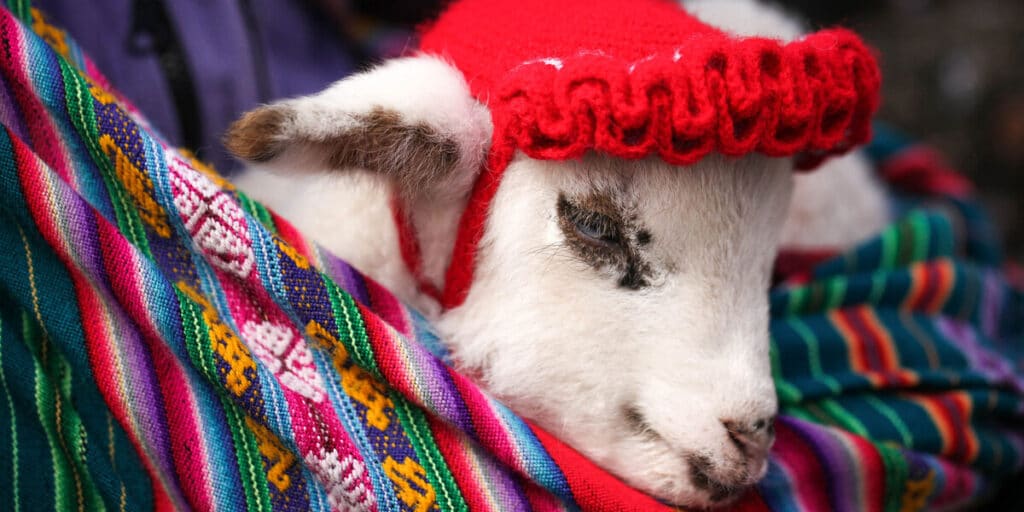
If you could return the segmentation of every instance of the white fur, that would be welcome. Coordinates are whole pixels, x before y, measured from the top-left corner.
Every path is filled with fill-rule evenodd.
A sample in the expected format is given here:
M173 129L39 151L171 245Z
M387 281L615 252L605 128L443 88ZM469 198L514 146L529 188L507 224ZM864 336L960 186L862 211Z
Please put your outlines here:
M706 504L705 496L689 482L684 453L703 453L730 472L746 464L728 441L721 418L744 420L773 416L777 406L768 363L767 279L790 190L789 161L754 157L735 160L712 157L688 169L675 168L657 160L619 161L592 155L581 162L539 162L520 157L510 166L497 195L480 250L477 277L465 304L443 315L438 322L460 365L483 377L486 387L510 404L634 486L673 502ZM651 290L629 291L577 260L566 246L553 214L558 191L579 192L613 187L636 204L653 237L651 257L656 276ZM652 439L627 427L622 414L625 407L637 407L660 437ZM762 476L764 457L748 461L749 484Z
M794 196L782 235L782 247L802 249L845 249L876 234L892 219L887 195L862 151L856 151L847 155L829 160L820 168L810 173L797 175Z
M464 304L446 312L419 291L401 260L388 202L394 186L381 176L357 168L316 177L293 167L316 158L275 161L268 166L274 173L252 169L236 183L298 225L300 229L432 317L461 370L478 377L488 390L632 485L676 504L712 506L711 492L694 485L692 456L702 456L712 463L709 475L737 486L752 484L765 473L770 436L753 445L745 458L729 439L723 419L747 424L775 415L777 404L769 367L767 286L781 232L788 243L849 245L884 222L882 194L857 157L835 161L827 172L797 177L795 194L801 204L788 207L793 185L790 160L751 156L739 159L712 156L689 168L674 168L657 159L626 161L594 155L570 162L536 161L518 154L509 166L492 205L478 253L475 280ZM427 278L440 287L451 254L459 213L464 207L491 129L486 108L472 100L461 74L436 58L418 57L397 60L336 84L320 95L286 102L299 114L281 140L303 133L327 139L335 129L352 127L353 115L381 106L398 112L410 123L424 122L457 140L464 158L454 176L411 197L411 215L418 232ZM650 286L639 290L623 289L610 272L589 266L570 250L555 213L559 193L577 197L594 191L612 192L654 236L643 254L651 269ZM694 1L699 13L739 33L760 33L788 39L798 36L799 25L751 0ZM642 416L649 431L639 432L624 412L630 408Z
M737 36L758 36L790 41L797 39L805 33L806 29L799 19L791 15L776 5L755 0L682 0L682 4L688 12L707 24L717 27Z

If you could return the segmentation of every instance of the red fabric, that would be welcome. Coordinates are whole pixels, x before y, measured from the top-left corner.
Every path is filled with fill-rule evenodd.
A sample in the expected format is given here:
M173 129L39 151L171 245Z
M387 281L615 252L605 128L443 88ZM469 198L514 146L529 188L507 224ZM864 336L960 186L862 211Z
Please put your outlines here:
M812 277L809 272L818 264L839 254L839 250L830 248L804 249L782 248L776 258L773 268L773 285L786 281L795 284L808 282Z
M576 159L590 149L633 160L655 154L674 165L690 165L713 151L736 156L756 151L773 156L799 155L798 163L812 168L830 154L842 153L870 138L870 118L877 107L880 76L873 54L853 33L840 29L822 31L788 44L765 38L736 38L696 20L672 2L656 0L460 0L451 5L422 35L421 51L445 57L463 73L474 96L489 107L495 125L488 170L481 177L462 222L442 301L448 309L462 303L472 279L474 252L482 233L486 213L503 171L517 150L537 159Z
M418 239L415 235L415 230L410 218L406 211L402 199L396 195L392 197L390 207L398 235L399 247L403 261L416 280L418 288L424 293L438 301L442 301L442 292L423 275L421 250Z
M575 500L582 510L618 512L668 511L673 509L630 487L603 470L571 448L537 427L530 425L532 431L563 472Z
M956 197L965 197L973 193L973 187L969 180L947 165L943 157L935 150L925 146L912 146L902 151L885 161L880 168L883 179L893 187L908 193L926 195L946 195Z

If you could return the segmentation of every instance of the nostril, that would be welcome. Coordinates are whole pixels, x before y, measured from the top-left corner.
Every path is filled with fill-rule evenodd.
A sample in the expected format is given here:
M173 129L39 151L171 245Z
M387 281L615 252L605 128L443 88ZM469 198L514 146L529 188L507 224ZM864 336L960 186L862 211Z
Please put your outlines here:
M720 420L725 429L730 440L741 452L746 453L748 448L754 446L769 445L774 437L774 423L775 417L762 418L752 422L747 422L731 420Z
M763 418L756 421L753 425L753 429L756 431L760 431L766 429L769 435L774 434L774 427L776 416L770 416L772 417Z

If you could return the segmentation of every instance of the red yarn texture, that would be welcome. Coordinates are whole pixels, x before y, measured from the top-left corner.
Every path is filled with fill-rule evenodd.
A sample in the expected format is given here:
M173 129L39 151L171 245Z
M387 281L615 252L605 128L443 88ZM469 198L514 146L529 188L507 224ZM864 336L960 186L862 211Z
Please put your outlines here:
M796 156L801 167L812 168L829 155L842 153L869 139L871 118L877 107L880 76L874 56L854 33L840 29L824 30L787 44L767 38L735 38L688 15L673 2L654 0L457 0L422 36L421 51L447 58L464 74L473 95L491 110L495 130L487 170L482 174L464 217L444 292L445 308L462 303L472 279L473 253L480 238L489 205L505 167L518 150L535 159L576 159L590 149L633 160L654 154L674 165L690 165L713 151L734 156L757 152L772 156Z

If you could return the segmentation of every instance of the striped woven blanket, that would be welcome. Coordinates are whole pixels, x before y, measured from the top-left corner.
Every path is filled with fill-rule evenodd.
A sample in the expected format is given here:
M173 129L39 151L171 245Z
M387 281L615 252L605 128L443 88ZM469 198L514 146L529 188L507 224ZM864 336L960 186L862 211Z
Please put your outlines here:
M495 510L668 510L666 506L627 487L497 402L447 365L443 349L421 317L343 262L320 250L278 217L236 191L214 171L166 144L106 82L72 41L19 0L0 13L0 249L0 510ZM921 149L888 139L874 145L882 173L898 186L928 184L904 199L901 220L863 246L788 275L771 291L773 367L783 410L768 476L736 506L743 510L912 510L973 504L995 492L1024 465L1024 298L1006 279L989 223L955 176L940 172Z

